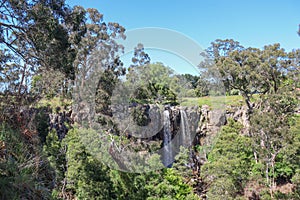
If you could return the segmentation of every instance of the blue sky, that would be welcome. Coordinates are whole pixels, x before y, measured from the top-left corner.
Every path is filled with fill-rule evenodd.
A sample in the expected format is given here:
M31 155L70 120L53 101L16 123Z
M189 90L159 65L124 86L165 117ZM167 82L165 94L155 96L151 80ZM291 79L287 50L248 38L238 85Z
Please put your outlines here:
M298 26L300 23L300 0L250 0L246 1L242 0L208 0L204 1L200 0L139 0L92 0L88 1L70 0L65 1L70 5L80 5L86 8L90 7L97 8L104 16L104 21L109 22L109 21L118 22L128 30L146 27L158 27L165 28L177 31L196 41L202 48L207 48L212 41L219 38L221 39L232 38L240 42L243 46L248 47L248 46L261 48L267 44L280 43L282 47L289 51L293 49L300 48L300 38L297 34ZM175 63L166 63L172 65ZM186 61L182 61L182 64Z

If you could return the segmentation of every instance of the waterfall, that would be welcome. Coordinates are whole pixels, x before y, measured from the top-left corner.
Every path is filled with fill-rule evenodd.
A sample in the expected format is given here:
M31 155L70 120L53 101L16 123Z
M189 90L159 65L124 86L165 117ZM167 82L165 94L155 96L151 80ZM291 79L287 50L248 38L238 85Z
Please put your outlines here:
M192 141L192 139L188 118L185 110L180 110L180 126L178 130L178 133L173 133L175 135L172 142L172 132L171 126L172 127L170 116L170 114L171 114L169 110L165 110L163 113L163 142L162 157L162 161L164 165L168 167L172 165L174 158L175 154L179 152L180 146L183 146L187 148L191 145Z
M180 124L181 136L181 142L182 146L187 147L189 147L191 144L191 133L189 128L189 124L186 112L184 110L180 110L181 120Z
M164 126L163 131L164 129L163 140L163 164L166 166L170 166L168 165L172 164L172 148L170 143L171 139L171 127L170 118L170 114L169 110L165 110L163 114L163 122Z

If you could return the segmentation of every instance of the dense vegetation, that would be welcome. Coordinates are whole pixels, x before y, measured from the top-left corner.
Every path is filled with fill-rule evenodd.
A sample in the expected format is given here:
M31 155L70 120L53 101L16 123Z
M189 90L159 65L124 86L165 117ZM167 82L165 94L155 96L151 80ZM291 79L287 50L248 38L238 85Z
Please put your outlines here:
M266 45L261 49L242 46L239 42L229 39L213 41L206 52L205 59L198 67L205 69L200 77L188 74L179 75L162 63L152 63L142 44L136 44L131 66L124 66L119 56L122 46L117 43L116 39L125 39L125 28L117 23L103 21L103 15L93 8L88 9L78 6L72 8L65 4L64 0L41 1L21 0L0 0L0 183L0 199L173 199L300 199L300 140L299 91L300 49L287 52L278 44ZM117 154L111 153L116 148L124 148L131 144L133 151L146 151L144 143L117 128L113 118L112 101L116 101L113 91L121 85L122 77L126 77L122 90L135 89L129 103L135 105L132 114L133 118L138 125L143 126L148 123L147 105L154 104L161 106L166 105L190 104L191 97L197 98L196 105L210 104L205 100L213 95L218 99L222 94L213 78L217 73L225 88L225 92L229 97L226 104L236 107L244 106L246 111L246 125L240 123L238 119L228 119L226 123L210 142L208 146L201 146L198 140L189 148L181 148L172 166L165 169L158 154L152 154L143 164L137 165L120 159ZM90 122L84 113L89 90L79 90L88 86L95 81L95 119L101 126L96 129L90 126ZM154 140L147 143L152 151L161 147L161 140ZM194 162L199 154L203 157L202 162ZM97 151L99 146L109 151L101 152ZM104 136L95 141L99 131ZM140 173L129 173L134 170Z

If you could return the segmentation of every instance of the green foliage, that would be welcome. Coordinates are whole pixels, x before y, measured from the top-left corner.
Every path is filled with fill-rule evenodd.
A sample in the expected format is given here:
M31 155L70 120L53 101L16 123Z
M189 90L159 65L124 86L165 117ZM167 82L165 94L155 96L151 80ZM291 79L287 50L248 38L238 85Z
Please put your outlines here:
M39 110L40 109L44 110L43 109L48 112L57 112L55 111L59 108L67 108L71 106L73 102L69 99L57 97L53 97L55 98L44 98L39 101L36 106Z
M185 81L191 84L192 88L194 89L198 86L199 76L188 74L182 74L184 75L180 75L178 76L182 76Z
M63 87L65 87L64 82L65 75L61 72L56 70L50 69L46 70L41 70L39 74L33 76L32 82L31 85L31 92L35 95L41 96L49 100L61 95L65 92L61 90L65 90L68 89Z
M183 178L188 179L189 179L192 173L192 171L190 163L191 162L190 155L190 149L186 148L182 146L180 146L180 150L178 154L175 157L175 161L172 166L172 167L176 173L181 175Z
M295 173L294 170L296 167L297 166L293 166L292 163L288 162L288 159L291 159L286 157L289 156L295 157L294 156L286 154L280 153L277 157L275 163L276 161L275 168L275 172L274 176L277 178L281 178L287 180L289 180L294 173Z
M298 195L298 197L294 195L296 194L291 193L287 193L275 192L274 197L276 199L284 200L297 199L300 197Z
M119 70L123 70L121 69L112 69L110 70L106 70L102 73L100 74L99 81L97 85L96 95L95 98L96 108L96 112L99 113L110 116L112 115L109 105L111 104L111 100L110 99L114 90L115 87L118 81L117 78L119 75Z
M195 89L196 94L198 97L202 97L207 96L209 95L210 91L212 88L210 88L210 82L204 78L205 77L200 76L197 81L197 85Z
M0 13L0 109L0 199L51 199L51 194L54 199L130 199L134 200L155 199L198 199L190 183L192 172L188 149L181 148L173 167L160 170L152 170L163 167L159 155L153 154L142 163L132 161L141 158L135 153L144 147L140 144L136 144L136 140L120 134L110 119L112 115L111 107L113 92L123 82L120 78L126 71L118 55L124 49L115 41L124 37L125 28L117 23L107 23L103 21L103 15L93 8L85 9L81 6L69 7L64 0L38 1L26 0L7 0L1 2ZM150 58L140 43L134 50L134 57L126 75L125 89L135 88L130 102L137 104L132 113L134 121L142 127L150 122L148 104L177 104L182 101L182 97L204 97L197 99L190 98L181 105L208 105L213 108L224 108L224 103L236 106L242 105L240 96L230 96L225 99L216 96L223 94L220 82L225 86L228 95L241 94L249 109L251 138L240 134L242 126L230 119L228 125L224 127L209 151L208 160L201 168L201 180L208 189L206 195L208 199L230 199L239 198L247 181L259 177L265 178L270 190L276 186L276 182L291 182L295 185L293 194L274 193L266 190L261 192L260 197L264 199L300 199L300 167L300 117L294 114L296 106L299 106L299 98L294 95L299 87L299 71L300 49L287 53L278 44L268 45L262 49L252 48L244 48L236 40L215 40L208 50L210 57L206 65L209 76L177 75L171 68L159 63L150 63ZM70 96L74 97L75 104L85 107L91 95L96 95L94 100L96 116L105 126L103 130L83 129L76 128L71 130L63 140L59 140L54 130L48 132L48 115L51 108L71 105ZM132 145L133 154L128 150L128 158L109 152L114 148ZM22 116L28 108L34 108L37 99L41 100L35 116ZM134 174L110 169L108 166L112 167L147 172ZM152 141L151 145L158 147L161 141ZM32 127L25 126L22 121L32 122ZM197 147L199 151L209 147ZM74 110L75 115L82 110ZM113 146L113 141L120 146ZM215 76L217 71L221 76Z
M210 64L209 66L211 70L216 69L218 70L227 89L228 94L233 89L238 90L244 98L250 112L252 112L253 107L251 98L254 93L277 93L283 82L287 78L286 73L294 70L290 65L291 61L287 61L288 55L283 48L280 48L280 44L266 45L262 50L255 48L245 48L237 42L233 40L221 40L217 39L207 50L209 58L214 60L216 64Z
M297 177L297 170L299 170L300 154L300 116L298 115L294 115L291 119L290 123L291 125L289 132L290 137L292 138L290 142L282 151L278 156L276 159L275 172L275 176L279 178L283 178L289 180L293 176Z
M63 184L64 176L65 178L66 166L67 162L66 157L67 146L60 141L59 140L56 132L53 128L49 133L46 138L46 142L43 148L44 153L47 157L49 161L51 166L55 172L55 178L53 181L56 187L56 189L61 189Z
M149 124L151 120L149 116L149 112L150 106L146 105L147 106L143 105L136 105L138 106L134 107L132 112L131 113L132 116L134 121L135 121L137 125L141 126L145 126Z
M150 170L159 166L163 167L160 159L158 155L155 156L153 156L149 162L149 172L139 173L131 173L111 170L111 177L114 184L113 188L114 188L117 199L124 199L141 200L148 199L146 200L163 199L187 199L194 200L198 199L197 195L194 195L192 191L192 187L186 183L185 177L182 177L182 172L185 172L187 176L191 174L191 171L187 170L183 171L183 165L180 164L187 162L181 160L181 156L174 168L167 168L160 170ZM187 152L183 151L181 155L183 155Z
M260 109L256 109L251 116L251 131L253 135L253 142L255 151L258 153L259 160L264 166L264 172L263 176L265 179L266 183L270 188L275 187L276 182L281 179L285 180L289 180L294 173L296 168L293 161L290 160L290 158L298 159L299 143L299 135L291 129L290 122L297 104L297 100L291 92L284 90L286 88L279 88L276 93L267 95L263 97Z
M156 103L165 104L169 104L173 105L177 104L177 95L167 86L163 85L159 83L151 84L153 83L144 83L147 85L144 85L137 87L133 94L131 98L131 102L143 104L147 104L152 103L152 104Z
M242 191L244 185L247 181L251 173L251 169L253 165L253 152L251 146L251 139L248 137L240 135L239 133L242 127L239 123L229 120L229 124L223 128L216 142L208 156L208 162L204 164L201 168L202 173L201 175L208 186L209 184L209 189L207 193L207 198L217 199L221 199L225 195L226 199L233 199L239 191Z
M236 188L236 184L234 183L232 179L226 177L222 177L217 179L210 185L210 188L206 195L208 199L222 200L225 199L231 200L235 199L235 197L239 190L240 189Z
M50 195L49 190L53 189L52 179L54 178L50 167L46 159L41 154L41 150L23 138L18 130L15 130L1 123L0 130L0 141L1 145L0 154L0 195L1 199L50 199Z
M131 81L135 80L137 82L141 85L148 85L149 83L158 84L159 84L166 87L170 86L171 81L173 76L175 72L169 67L165 66L161 63L156 63L152 64L149 64L145 65L137 66L129 72L127 76L128 76L127 81Z
M139 43L134 49L134 57L132 58L132 62L133 64L129 67L129 71L130 70L136 67L145 65L149 64L151 59L150 58L148 54L144 51L144 47L143 44Z
M300 169L298 168L295 173L291 180L292 180L292 183L295 184L294 194L295 198L300 198Z
M30 80L34 75L38 75L33 80L34 91L34 95L38 96L42 92L46 89L39 86L50 87L45 84L41 85L47 78L44 71L56 70L62 72L67 78L75 79L75 72L73 67L73 63L76 52L70 42L68 33L77 32L69 26L70 19L74 16L71 9L67 6L63 0L47 1L34 1L26 0L21 2L15 1L3 1L0 10L2 14L0 21L1 31L1 44L4 51L0 54L5 56L7 64L5 65L6 71L1 70L1 74L4 78L1 83L6 82L6 86L10 89L13 95L17 95L20 101L25 100L27 96L32 96L28 94L30 87ZM38 77L43 74L43 81ZM54 77L53 73L50 74ZM9 61L9 66L7 61Z
M125 84L128 87L135 89L133 96L131 97L133 101L141 103L150 103L173 104L177 104L178 98L181 96L186 94L188 86L187 82L174 74L174 72L170 67L165 66L161 63L154 63L140 66L136 66L132 68L126 76L127 80Z
M41 107L37 109L37 113L36 113L34 122L36 125L36 129L40 138L41 143L45 143L47 135L48 135L49 129L49 111L50 111L48 107Z
M128 199L139 200L146 199L148 195L148 191L146 187L148 181L150 177L157 178L160 176L157 172L152 172L141 174L139 174L124 172L112 170L111 173L112 180L114 184L113 189L114 189L116 194L117 194L117 198L115 199L123 200Z
M78 130L74 129L70 131L65 139L65 141L68 146L68 150L66 154L67 164L68 172L67 170L66 176L68 184L67 187L70 190L80 199L84 199L88 197L94 199L114 199L114 197L111 189L112 187L112 183L110 180L108 167L99 160L94 157L87 151L85 146L82 143L79 136Z
M149 191L147 200L162 199L160 200L167 199L183 199L187 198L192 199L197 199L196 196L192 196L192 188L184 182L181 176L175 173L175 171L171 168L167 168L163 170L163 172L161 178L152 179L146 186L147 190Z

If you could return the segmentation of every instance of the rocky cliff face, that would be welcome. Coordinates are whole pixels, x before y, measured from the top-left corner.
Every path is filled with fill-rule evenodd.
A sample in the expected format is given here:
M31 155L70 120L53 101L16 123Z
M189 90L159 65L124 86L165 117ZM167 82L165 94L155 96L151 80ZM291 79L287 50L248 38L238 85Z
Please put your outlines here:
M73 122L71 118L71 111L67 112L65 111L61 111L59 110L55 113L50 113L49 116L49 120L50 132L53 128L55 130L59 139L60 140L61 140L65 137L69 130L66 125L72 126L71 125Z
M218 133L220 129L223 125L226 125L228 118L231 118L241 123L245 128L244 127L244 132L248 131L249 125L249 121L247 113L247 108L246 106L242 106L236 107L230 106L226 107L226 110L219 109L217 110L211 110L208 105L203 105L200 109L200 119L198 125L196 137L194 141L194 144L199 144L202 146L206 145L210 145L213 139Z
M169 116L171 127L170 127L172 140L177 134L182 134L180 129L183 111L186 115L188 127L185 127L189 132L193 145L200 145L202 146L209 145L213 139L218 133L221 127L226 124L228 118L232 118L236 121L239 121L245 128L245 132L249 127L249 123L247 113L247 106L241 106L237 107L229 106L226 109L212 110L206 104L201 107L196 106L192 107L174 106L142 105L140 106L135 105L130 106L115 105L113 109L113 114L112 121L116 124L119 130L123 134L139 138L143 140L163 140L164 125L163 120L163 110L169 110ZM77 115L83 116L87 116L83 119L93 118L88 116L88 113L81 113L85 110L83 110ZM81 117L77 116L73 111L73 116L75 121ZM179 140L183 138L176 138Z
M118 130L119 134L127 136L130 138L135 138L138 144L155 142L159 142L161 144L161 148L165 148L166 145L171 145L172 147L168 147L168 151L173 151L171 152L173 159L179 151L181 145L187 147L193 146L210 147L217 136L221 127L227 123L228 118L232 118L236 121L239 121L245 128L245 133L249 126L246 106L235 107L229 106L225 109L211 110L209 106L204 105L201 107L196 106L192 107L174 106L148 105L129 105L125 106L121 105L114 105L112 112L113 116L110 118L113 122ZM199 170L201 164L206 161L206 156L208 152L203 147L204 151L196 153L192 151L191 157L193 161L193 165ZM85 121L94 117L89 113L82 109L78 115L78 116L73 111L74 120L79 119ZM57 129L59 124L64 124L58 122L61 116L51 117L51 118L53 128ZM60 136L64 137L66 128L62 130L58 130ZM166 118L164 114L168 113L168 123L165 123ZM168 133L166 133L166 124L168 124ZM87 124L91 124L89 120Z
M236 121L240 122L243 126L244 127L243 132L244 134L248 134L247 133L250 127L249 120L248 112L247 110L247 106L227 106L226 113L226 118L231 118L235 120Z

